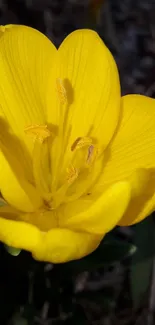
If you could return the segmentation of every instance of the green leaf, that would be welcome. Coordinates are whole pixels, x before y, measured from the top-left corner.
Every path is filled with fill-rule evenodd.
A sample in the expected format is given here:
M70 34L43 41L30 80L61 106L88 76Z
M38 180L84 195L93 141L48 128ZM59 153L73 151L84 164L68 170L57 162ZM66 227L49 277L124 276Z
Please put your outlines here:
M5 248L10 255L14 256L18 256L20 254L21 250L21 249L16 248L6 245L4 245Z
M153 260L155 252L155 225L152 217L148 217L148 218L133 227L134 231L134 243L137 248L137 252L133 257L131 262L130 273L130 284L133 303L134 307L137 309L145 296L149 287Z

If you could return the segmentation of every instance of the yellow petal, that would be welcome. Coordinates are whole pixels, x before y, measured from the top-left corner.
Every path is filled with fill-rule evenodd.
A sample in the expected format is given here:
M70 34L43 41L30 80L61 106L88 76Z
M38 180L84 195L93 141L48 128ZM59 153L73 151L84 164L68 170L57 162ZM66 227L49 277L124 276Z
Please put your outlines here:
M21 222L10 220L5 219L0 217L0 241L1 241L7 245L15 248L24 249L30 251L32 251L36 249L40 244L42 238L41 237L41 233L35 226L28 224L24 222Z
M39 211L39 210L32 213L21 213L21 211L16 209L11 206L6 205L4 206L0 206L0 217L2 217L5 219L7 219L17 221L21 221L26 223L32 225L36 226L37 228L44 232L46 232L51 229L57 227L58 223L58 216L56 212L43 210L43 209Z
M53 44L41 33L31 28L24 26L9 25L1 27L0 42L0 63L1 79L2 81L0 85L0 115L3 119L7 128L14 138L4 144L11 150L12 150L18 161L22 164L27 182L28 181L32 182L31 160L28 154L32 152L33 144L33 140L24 134L25 127L31 124L42 124L46 122L46 105L47 89L49 70L53 68L54 64L54 58L57 52ZM16 207L20 208L22 204L23 199L20 200L20 194L22 190L17 180L11 171L12 167L7 175L5 168L8 169L8 166L5 167L5 160L3 156L2 161L4 175L0 176L0 185L1 191L5 193L7 202L14 202ZM19 204L17 207L16 203L17 195L19 195ZM17 178L21 178L20 172ZM25 205L27 205L26 198L25 200ZM6 197L10 191L9 197ZM9 185L11 185L10 190Z
M79 259L89 254L97 248L100 242L103 237L80 232L75 232L71 230L67 229L55 228L48 232L44 235L40 244L33 253L34 258L44 261L49 261L55 263L61 263L73 260Z
M130 176L136 169L143 168L155 168L155 100L144 96L138 95L128 95L122 98L122 117L119 124L117 132L112 142L107 151L107 161L101 178L98 185L102 186L101 187L109 184L126 178Z
M78 137L89 136L96 139L102 147L106 147L112 137L113 134L117 125L120 109L120 90L119 79L116 65L111 54L98 35L94 31L88 30L77 30L68 36L61 45L58 51L57 77L64 81L64 85L66 92L68 104L65 108L61 103L61 97L62 91L58 93L59 100L56 104L56 108L58 116L64 115L65 124L64 122L65 135L62 142L66 147L66 140L68 144L64 151L63 159L70 159L70 149L72 144ZM52 124L53 122L53 118L51 109L49 104L49 113L48 117Z
M110 184L117 181L131 178L133 173L141 169L151 169L150 174L151 175L147 183L145 185L145 180L142 175L137 180L136 185L138 188L138 194L134 195L124 217L120 222L121 225L128 225L137 222L141 220L153 211L155 199L154 195L155 189L154 169L155 165L155 100L141 95L129 95L122 98L122 117L115 136L105 155L107 157L104 169L103 170L102 176L99 181L94 190L99 190L101 191Z
M86 231L90 233L98 234L103 235L112 229L119 221L123 215L129 203L130 199L130 184L127 182L118 182L110 187L91 204L88 202L82 212L79 212L79 203L78 201L68 205L66 211L64 211L64 218L60 219L60 226L80 231Z
M77 30L68 36L61 45L58 51L60 59L60 65L59 70L60 78L68 80L73 90L73 102L70 108L69 117L69 121L72 126L72 133L71 137L73 141L79 136L85 136L89 133L100 141L105 147L113 135L113 134L117 124L120 108L120 90L119 79L116 65L111 54L95 31L88 30Z
M155 169L141 169L134 172L131 178L130 176L130 182L132 189L132 197L128 207L125 213L119 222L119 225L124 226L131 225L135 223L139 222L152 213L155 208Z
M39 229L44 232L46 232L52 229L57 227L58 225L57 213L54 211L45 211L41 210L43 211L38 211L35 213L29 213L21 214L19 215L17 220L19 221L23 221L29 224L31 224L35 226Z
M1 161L0 174L0 184L1 192L5 200L11 205L17 209L24 212L32 212L34 211L41 206L42 202L38 192L36 190L33 185L28 182L19 171L19 179L17 179L15 175L6 161L5 161L2 156L0 160Z
M0 156L0 189L1 193L6 201L11 205L22 211L28 212L32 212L41 205L41 198L32 184L32 177L29 169L24 159L24 155L22 155L22 148L19 141L12 135L8 131L5 127L0 118L0 151L1 149Z
M103 237L90 235L90 234L74 232L70 230L66 229L62 229L56 228L46 233L39 231L35 226L28 224L24 222L19 222L0 218L0 240L7 245L15 248L24 249L30 251L36 259L43 261L51 262L56 263L60 263L65 262L71 260L78 259L90 253L97 248L102 238Z
M0 217L2 217L8 219L14 220L18 220L19 211L11 206L7 205L5 201L5 205L1 206L0 207Z
M6 28L0 38L0 63L1 79L2 81L0 85L0 115L4 117L12 129L14 134L24 141L28 147L33 147L32 139L28 139L25 135L24 130L25 127L32 124L44 124L46 121L46 94L49 77L49 71L54 67L54 59L57 52L53 44L41 33L29 27L17 25L12 25L12 27Z

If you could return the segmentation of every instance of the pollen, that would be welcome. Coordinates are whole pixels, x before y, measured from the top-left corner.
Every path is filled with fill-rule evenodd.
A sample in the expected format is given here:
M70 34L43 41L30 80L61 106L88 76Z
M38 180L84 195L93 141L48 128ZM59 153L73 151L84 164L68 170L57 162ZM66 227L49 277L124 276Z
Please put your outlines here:
M69 167L67 169L67 181L70 185L71 184L78 178L78 172L77 168L76 168L73 166Z
M61 78L57 78L56 81L56 88L60 102L60 103L64 105L65 104L67 103L67 95L63 80Z
M26 134L31 136L34 137L34 140L38 140L41 143L43 143L45 139L46 139L51 136L51 133L47 126L48 125L43 125L35 124L37 125L33 125L27 126L24 130L24 131Z
M88 137L78 137L74 142L71 147L71 151L73 151L77 149L80 149L84 147L89 146L92 144L92 139Z

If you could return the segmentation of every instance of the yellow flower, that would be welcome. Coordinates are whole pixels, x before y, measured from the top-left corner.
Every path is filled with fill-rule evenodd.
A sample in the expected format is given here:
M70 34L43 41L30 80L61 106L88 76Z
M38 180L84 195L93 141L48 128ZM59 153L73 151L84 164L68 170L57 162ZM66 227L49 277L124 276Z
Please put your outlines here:
M10 246L30 251L36 259L58 263L80 258L95 250L106 233L112 229L116 224L129 225L139 221L148 215L154 208L155 196L154 192L155 184L154 172L155 158L155 100L143 96L133 95L126 96L121 99L118 72L113 58L109 51L96 33L90 30L79 30L74 32L65 39L58 51L50 41L38 31L24 26L9 25L0 29L0 69L1 73L0 94L0 188L2 196L6 203L0 209L0 240Z

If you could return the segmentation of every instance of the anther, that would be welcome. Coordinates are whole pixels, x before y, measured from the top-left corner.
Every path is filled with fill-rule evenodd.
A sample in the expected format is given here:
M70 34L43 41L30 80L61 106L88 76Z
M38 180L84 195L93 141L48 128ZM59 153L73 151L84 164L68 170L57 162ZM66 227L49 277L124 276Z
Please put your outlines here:
M60 104L66 104L67 102L67 95L65 87L62 79L58 78L56 80L56 88L60 102L62 103Z
M67 181L70 185L71 184L76 180L78 176L78 172L77 168L76 168L73 166L69 167L67 169Z
M88 166L92 164L96 158L98 154L98 147L97 149L94 145L90 145L88 149L87 157L86 159L86 163Z
M88 137L78 137L74 142L71 147L71 151L75 151L73 150L78 149L88 146L90 146L92 143L92 139Z
M48 125L43 125L35 124L37 125L32 125L28 126L24 129L25 133L34 137L34 139L40 141L38 142L43 143L45 139L46 139L51 136L51 133L47 126Z

